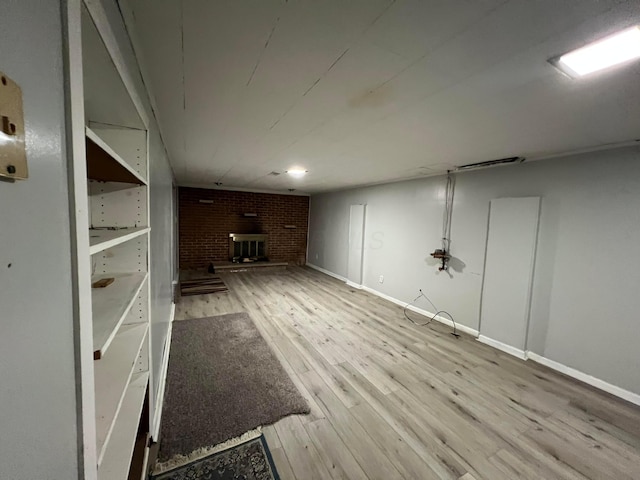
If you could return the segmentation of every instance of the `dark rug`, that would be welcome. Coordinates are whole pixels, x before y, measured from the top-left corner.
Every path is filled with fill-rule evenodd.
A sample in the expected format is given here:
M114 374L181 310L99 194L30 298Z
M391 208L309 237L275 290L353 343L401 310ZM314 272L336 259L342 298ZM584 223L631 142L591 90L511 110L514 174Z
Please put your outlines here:
M239 436L259 426L271 424L288 415L309 413L309 407L246 312L206 318L174 322L161 427L162 431L158 462L165 462L177 456L188 455L196 450L206 448Z
M198 295L223 292L229 291L223 280L219 277L210 277L206 278L196 279L180 281L181 292L181 296Z
M226 450L221 451L191 462L185 465L156 476L152 476L150 480L280 480L265 439L263 435Z

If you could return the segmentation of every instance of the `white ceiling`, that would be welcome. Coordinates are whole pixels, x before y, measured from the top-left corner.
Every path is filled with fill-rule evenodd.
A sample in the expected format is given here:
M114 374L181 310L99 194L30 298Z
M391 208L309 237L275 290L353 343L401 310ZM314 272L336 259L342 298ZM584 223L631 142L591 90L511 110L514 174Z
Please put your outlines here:
M548 59L623 28L640 23L640 2L607 0L241 0L128 0L135 22L129 25L178 183L182 185L222 186L266 190L317 192L353 186L442 173L453 166L511 156L534 158L640 139L640 61L579 80L568 79L548 63ZM303 179L269 175L271 171L283 172L294 165L310 171Z

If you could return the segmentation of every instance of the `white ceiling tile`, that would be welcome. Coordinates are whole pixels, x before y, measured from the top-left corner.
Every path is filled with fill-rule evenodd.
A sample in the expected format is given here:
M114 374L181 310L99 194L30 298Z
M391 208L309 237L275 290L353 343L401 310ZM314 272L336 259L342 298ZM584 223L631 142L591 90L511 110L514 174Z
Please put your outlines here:
M303 2L277 1L129 0L135 13L136 46L178 182L214 183L222 178L225 186L283 190L290 188L313 192L440 173L455 165L514 155L537 156L629 140L640 132L640 92L637 87L640 66L635 64L579 81L567 79L546 62L549 58L627 26L640 23L637 2L608 0L559 1L555 0L379 0ZM310 174L295 183L288 176L271 177L269 171L286 169L294 163L303 164Z

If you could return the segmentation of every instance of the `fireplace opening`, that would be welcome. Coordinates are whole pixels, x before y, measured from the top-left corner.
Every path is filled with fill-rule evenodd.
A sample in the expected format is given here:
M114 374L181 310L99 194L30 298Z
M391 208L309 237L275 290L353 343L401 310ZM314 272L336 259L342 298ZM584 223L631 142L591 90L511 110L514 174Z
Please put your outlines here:
M248 263L262 261L268 261L267 250L267 235L261 234L239 234L229 233L229 254L230 260L234 263Z

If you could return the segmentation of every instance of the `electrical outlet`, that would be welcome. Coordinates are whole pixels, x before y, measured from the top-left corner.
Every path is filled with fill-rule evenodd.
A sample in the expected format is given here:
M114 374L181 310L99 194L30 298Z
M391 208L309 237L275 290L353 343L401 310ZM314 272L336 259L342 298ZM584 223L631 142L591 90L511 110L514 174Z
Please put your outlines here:
M315 254L315 259L317 260L319 257L318 253Z
M379 283L383 283L384 281L384 277L385 276L381 275L379 277Z

